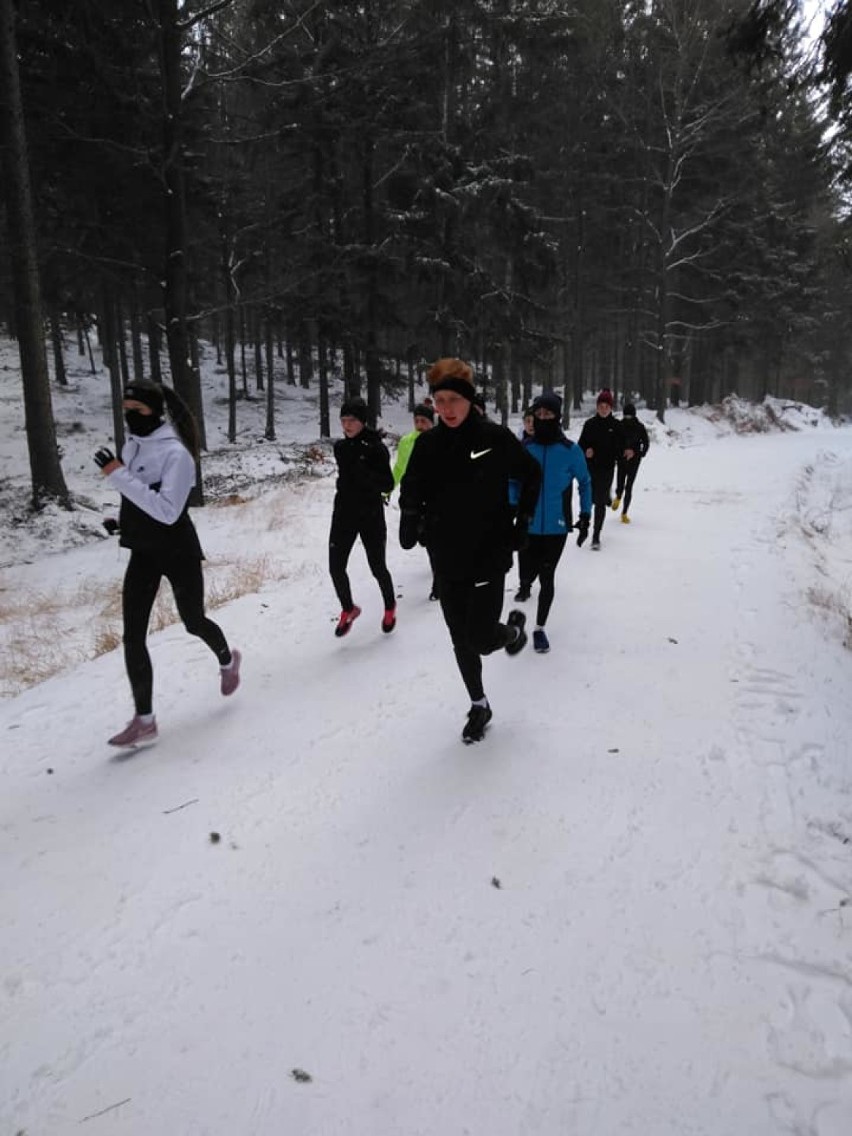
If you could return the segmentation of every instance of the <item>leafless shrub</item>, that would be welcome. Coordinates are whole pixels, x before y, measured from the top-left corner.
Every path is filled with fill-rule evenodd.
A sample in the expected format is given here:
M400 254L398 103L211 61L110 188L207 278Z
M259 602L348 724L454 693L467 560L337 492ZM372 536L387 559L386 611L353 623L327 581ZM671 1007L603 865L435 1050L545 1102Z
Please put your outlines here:
M121 584L116 581L105 585L98 577L83 580L68 592L58 590L52 594L19 592L4 595L0 610L0 696L11 696L85 660L95 658L119 647L122 641ZM281 579L285 572L272 557L263 555L210 563L205 567L207 609L214 610L244 595L258 593L269 580ZM151 616L149 630L154 633L180 621L170 587L164 586L159 591ZM84 625L91 629L88 646L81 632ZM80 645L69 649L68 642L76 639Z

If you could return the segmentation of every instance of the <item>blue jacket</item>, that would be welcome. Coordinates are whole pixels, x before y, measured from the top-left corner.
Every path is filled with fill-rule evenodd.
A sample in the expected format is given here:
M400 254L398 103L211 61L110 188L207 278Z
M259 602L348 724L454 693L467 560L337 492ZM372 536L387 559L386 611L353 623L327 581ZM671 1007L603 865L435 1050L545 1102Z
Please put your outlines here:
M523 444L530 455L536 459L542 470L542 483L535 511L528 530L531 535L550 535L563 534L571 530L572 522L571 496L574 480L578 484L580 496L580 512L590 514L592 506L591 481L585 457L581 448L565 437L556 442L545 445L530 438ZM510 486L510 501L517 504L517 492L514 482Z

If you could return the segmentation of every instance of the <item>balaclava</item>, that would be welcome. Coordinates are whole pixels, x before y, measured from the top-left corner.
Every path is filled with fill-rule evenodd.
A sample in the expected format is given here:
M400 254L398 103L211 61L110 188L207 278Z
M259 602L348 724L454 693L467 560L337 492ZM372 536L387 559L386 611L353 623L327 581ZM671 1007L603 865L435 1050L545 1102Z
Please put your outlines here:
M124 419L129 432L138 437L148 436L161 426L164 421L164 400L161 390L156 384L140 383L133 383L126 386L122 398L143 403L152 410L152 414L146 415L135 409L124 410Z

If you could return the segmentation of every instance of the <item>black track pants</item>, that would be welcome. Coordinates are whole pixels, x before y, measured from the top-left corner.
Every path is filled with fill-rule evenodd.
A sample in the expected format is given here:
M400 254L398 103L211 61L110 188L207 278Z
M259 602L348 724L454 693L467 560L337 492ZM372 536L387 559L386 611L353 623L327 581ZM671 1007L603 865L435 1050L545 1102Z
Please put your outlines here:
M172 587L178 613L187 632L201 638L214 653L222 667L231 661L231 652L221 628L205 615L203 578L201 561L194 557L158 557L133 551L124 578L122 599L124 634L123 642L126 668L137 714L151 714L153 675L146 639L151 611L163 576L168 579Z
M623 499L622 513L627 515L632 499L633 486L638 472L641 459L635 456L631 461L624 460L619 463L617 483L616 496Z
M592 493L594 509L593 528L593 540L599 538L610 501L610 493L614 471L614 467L590 469L592 484Z
M379 585L386 611L395 607L394 585L386 564L386 551L387 533L383 505L376 510L359 513L336 508L333 513L329 542L329 570L342 610L349 611L354 606L347 569L349 558L356 539L360 538L364 547L369 567Z
M567 534L554 534L552 535L530 535L528 547L524 552L524 569L529 575L524 579L530 587L536 578L541 582L537 604L537 625L541 627L545 625L555 594L555 572L567 542Z
M481 582L447 580L439 575L438 581L440 602L445 621L449 630L458 667L471 700L476 702L484 697L481 657L505 646L510 637L508 627L500 622L504 594L505 574L499 574L493 579Z

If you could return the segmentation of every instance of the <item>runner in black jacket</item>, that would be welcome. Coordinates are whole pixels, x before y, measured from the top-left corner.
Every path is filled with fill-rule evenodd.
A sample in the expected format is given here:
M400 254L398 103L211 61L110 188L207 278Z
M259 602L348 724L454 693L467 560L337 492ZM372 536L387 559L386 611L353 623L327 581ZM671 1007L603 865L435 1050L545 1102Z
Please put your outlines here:
M610 503L610 492L616 464L624 450L620 423L612 417L613 395L607 388L598 394L596 405L596 414L585 422L580 435L578 444L585 454L592 481L592 488L594 512L592 542L591 547L595 550L600 549L600 537L607 508Z
M459 359L440 359L427 373L440 423L418 440L401 485L400 544L409 549L419 541L428 547L435 567L441 605L460 671L472 703L462 735L466 743L480 740L492 715L482 684L482 656L501 648L514 655L526 644L523 612L511 611L506 624L500 622L506 573L511 566L512 552L526 541L529 520L535 509L540 483L540 467L510 431L473 411L473 370ZM518 481L520 490L516 516L509 502L509 479Z
M347 570L348 561L356 539L361 537L370 569L380 587L384 605L381 627L383 632L392 632L396 624L396 607L393 583L386 564L386 527L383 495L391 493L394 487L389 454L378 433L367 427L368 408L364 399L352 398L341 404L340 418L345 437L334 444L334 455L339 468L329 541L329 570L342 609L335 631L337 637L345 636L362 610L353 601Z
M635 406L629 402L624 404L621 425L624 452L618 463L616 494L611 508L616 512L623 502L621 521L626 524L630 523L628 512L631 504L633 487L641 461L649 450L649 438L646 427L637 417Z

